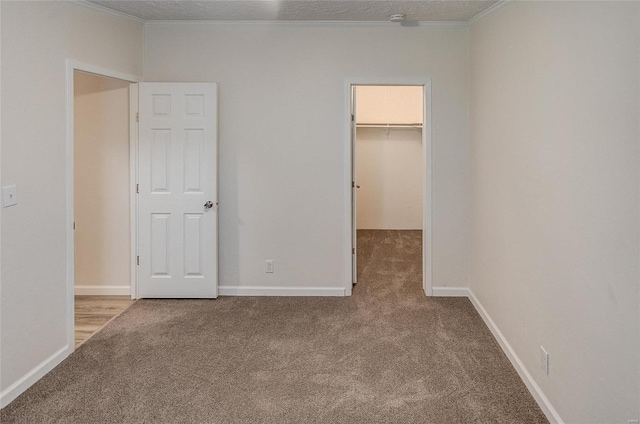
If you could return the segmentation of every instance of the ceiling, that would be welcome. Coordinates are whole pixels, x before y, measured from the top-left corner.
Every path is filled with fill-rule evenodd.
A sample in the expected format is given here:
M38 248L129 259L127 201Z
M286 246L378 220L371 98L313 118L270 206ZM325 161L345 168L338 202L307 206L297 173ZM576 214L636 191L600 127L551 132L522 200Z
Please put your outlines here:
M429 21L456 22L467 21L500 1L494 0L474 0L470 1L450 0L277 0L84 0L90 3L145 20L271 20L298 21L356 21L373 22L388 21L391 14L404 13L407 21Z

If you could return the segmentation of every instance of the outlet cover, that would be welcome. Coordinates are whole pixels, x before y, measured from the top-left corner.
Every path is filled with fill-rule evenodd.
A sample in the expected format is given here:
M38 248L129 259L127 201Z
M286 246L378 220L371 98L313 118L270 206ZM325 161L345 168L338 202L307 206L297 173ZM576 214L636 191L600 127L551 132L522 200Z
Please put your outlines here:
M540 345L540 363L541 367L547 376L548 374L549 376L549 355L542 345L541 347Z
M273 260L266 260L266 265L265 272L268 273L273 273L274 271L274 267Z

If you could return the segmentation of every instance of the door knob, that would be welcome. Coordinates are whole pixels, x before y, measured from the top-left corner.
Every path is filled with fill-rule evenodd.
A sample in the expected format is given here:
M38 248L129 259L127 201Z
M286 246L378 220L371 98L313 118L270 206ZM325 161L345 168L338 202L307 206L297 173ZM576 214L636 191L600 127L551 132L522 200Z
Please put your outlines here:
M208 201L204 204L204 208L207 209L209 209L213 207L213 205L212 201Z

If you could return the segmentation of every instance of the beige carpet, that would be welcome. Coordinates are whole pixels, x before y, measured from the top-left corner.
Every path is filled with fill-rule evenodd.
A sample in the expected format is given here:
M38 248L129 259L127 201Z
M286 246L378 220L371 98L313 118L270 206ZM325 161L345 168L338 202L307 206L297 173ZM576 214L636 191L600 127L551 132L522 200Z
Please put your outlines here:
M362 231L359 235L360 282L350 298L270 298L227 297L216 300L140 300L83 345L75 353L0 413L0 422L7 423L439 423L542 423L547 421L469 301L461 298L426 298L421 291L420 231Z

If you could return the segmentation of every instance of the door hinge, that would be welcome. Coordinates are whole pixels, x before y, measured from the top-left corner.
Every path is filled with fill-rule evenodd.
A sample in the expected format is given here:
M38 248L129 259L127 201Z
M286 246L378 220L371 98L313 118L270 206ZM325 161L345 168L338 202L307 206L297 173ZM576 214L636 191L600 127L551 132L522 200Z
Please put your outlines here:
M355 115L353 114L351 114L351 121L354 122L355 120Z
M73 230L77 229L76 228L76 224L77 223L73 222Z
M356 182L352 181L352 188L355 188L355 183Z
M355 248L352 248L352 254L355 254Z
M139 184L136 184L136 193L139 194Z
M136 122L139 122L139 112L136 112Z
M137 256L136 261L137 265L141 264L140 263L140 258L141 257Z

